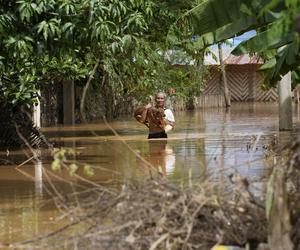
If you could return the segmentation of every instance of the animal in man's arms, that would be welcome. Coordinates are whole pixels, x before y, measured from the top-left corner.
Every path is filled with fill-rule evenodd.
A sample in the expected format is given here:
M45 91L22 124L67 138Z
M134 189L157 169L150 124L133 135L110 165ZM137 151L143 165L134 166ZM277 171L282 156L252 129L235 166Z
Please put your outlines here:
M149 127L149 123L151 122L157 126L163 129L167 125L165 120L164 119L165 116L163 108L159 108L151 107L147 112L147 117L145 122L143 123L148 127ZM141 120L142 114L145 109L145 107L139 107L135 110L134 115L135 119L139 122L141 122Z

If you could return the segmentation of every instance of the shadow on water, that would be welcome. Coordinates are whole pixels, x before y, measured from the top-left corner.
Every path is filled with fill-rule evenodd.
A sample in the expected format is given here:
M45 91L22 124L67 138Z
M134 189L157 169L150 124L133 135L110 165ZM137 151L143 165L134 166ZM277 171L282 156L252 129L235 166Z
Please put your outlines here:
M173 182L183 184L191 182L199 182L207 178L224 182L230 174L237 172L254 182L266 176L274 163L267 158L271 146L277 144L283 144L289 141L299 132L300 114L300 107L295 105L294 120L294 132L278 132L277 105L273 104L234 104L229 111L213 109L176 113L176 127L174 131L170 132L168 140L147 140L147 128L137 122L131 117L125 117L109 124L121 135L115 137L112 132L108 130L105 124L94 124L45 128L43 130L57 146L74 148L79 153L74 157L77 161L93 165L94 173L90 180L106 185L113 185L117 186L123 183L148 178L154 175L161 175ZM48 151L40 151L40 161L34 162L30 161L18 168L11 162L20 163L27 159L26 154L22 151L0 152L1 163L0 206L0 242L7 243L26 239L40 233L45 233L64 223L63 219L56 222L59 213L50 197L46 191L50 179L61 193L66 193L74 191L74 186L81 188L87 184L69 175L67 171L56 173L51 172L50 166L52 157ZM253 187L257 192L264 187L258 182ZM99 136L93 136L89 131L95 131ZM143 157L149 164L139 158L137 154ZM75 183L71 188L67 182ZM80 175L83 169L79 169Z

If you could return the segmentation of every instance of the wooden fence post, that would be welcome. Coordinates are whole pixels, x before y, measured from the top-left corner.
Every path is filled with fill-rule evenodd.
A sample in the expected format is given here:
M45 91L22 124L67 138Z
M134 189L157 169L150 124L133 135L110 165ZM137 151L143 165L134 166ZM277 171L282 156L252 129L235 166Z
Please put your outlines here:
M220 43L218 44L219 58L221 69L222 79L224 90L224 94L226 107L230 107L231 106L231 102L230 93L228 88L226 72L225 66L223 60L223 55L222 46Z
M292 120L292 108L291 87L291 72L289 72L283 77L279 83L278 89L279 91L279 129L280 131L287 130L292 130L293 125Z
M33 113L32 120L35 127L40 128L41 126L41 107L39 99L36 104L33 105ZM38 95L40 96L40 91L38 91Z

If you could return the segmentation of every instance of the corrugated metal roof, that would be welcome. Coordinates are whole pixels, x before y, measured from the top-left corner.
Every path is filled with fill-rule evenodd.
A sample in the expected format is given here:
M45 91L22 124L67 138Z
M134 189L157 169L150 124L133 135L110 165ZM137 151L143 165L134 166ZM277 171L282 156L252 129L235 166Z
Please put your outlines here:
M263 63L262 59L255 55L251 56L248 54L244 54L239 56L235 56L231 54L224 60L224 64L229 65L237 65L254 64L263 64Z
M210 53L206 55L205 54L204 60L204 64L207 65L219 65L219 58L218 47L215 45L210 47ZM230 54L233 49L232 47L228 46L224 46L222 49L223 55L223 59L227 58Z
M230 65L234 65L255 64L263 64L263 63L262 59L255 55L250 57L249 54L239 55L241 56L235 56L231 54L231 53L234 48L234 47L227 46L223 46L222 48L223 56L224 63ZM213 45L210 49L211 53L205 56L204 60L204 64L207 65L218 65L220 64L219 59L218 47ZM211 55L214 54L214 57Z
M224 46L222 49L224 64L231 65L236 65L259 64L263 64L263 63L262 59L255 55L250 57L249 54L239 55L241 56L235 56L231 54L231 53L234 48L229 46ZM172 65L193 65L195 64L195 60L194 60L190 57L185 55L184 52L177 50L169 50L164 53L165 58L170 61ZM217 46L213 46L211 47L210 48L210 53L206 54L204 58L204 64L207 65L220 65L219 58L218 48Z

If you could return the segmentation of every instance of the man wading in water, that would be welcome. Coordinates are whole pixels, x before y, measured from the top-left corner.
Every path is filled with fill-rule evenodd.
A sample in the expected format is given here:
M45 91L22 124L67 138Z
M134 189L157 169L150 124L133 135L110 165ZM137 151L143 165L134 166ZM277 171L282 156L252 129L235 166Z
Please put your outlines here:
M140 122L147 125L149 128L149 132L148 139L157 138L167 138L167 132L173 129L175 122L174 116L171 110L166 108L165 107L166 96L162 91L156 94L155 100L156 104L154 108L150 102L145 107L137 109L134 116Z

